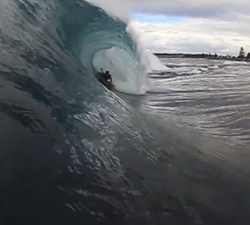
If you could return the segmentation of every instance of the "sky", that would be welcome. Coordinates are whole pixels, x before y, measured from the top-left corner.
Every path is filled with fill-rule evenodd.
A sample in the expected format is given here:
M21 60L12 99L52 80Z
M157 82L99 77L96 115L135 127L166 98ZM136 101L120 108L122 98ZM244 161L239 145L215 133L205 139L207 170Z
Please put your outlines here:
M216 53L222 55L228 54L237 56L239 52L240 47L244 47L245 52L250 52L250 0L159 0L125 0L128 2L132 12L132 25L139 35L140 38L146 48L153 52L186 53Z

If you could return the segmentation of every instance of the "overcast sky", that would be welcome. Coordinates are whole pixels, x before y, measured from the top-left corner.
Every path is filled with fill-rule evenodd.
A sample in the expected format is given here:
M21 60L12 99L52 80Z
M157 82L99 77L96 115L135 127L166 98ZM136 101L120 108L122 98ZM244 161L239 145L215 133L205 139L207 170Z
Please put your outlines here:
M250 0L163 0L126 0L132 8L133 25L147 48L154 52L201 52L237 55L241 46L244 46L246 52L250 51Z

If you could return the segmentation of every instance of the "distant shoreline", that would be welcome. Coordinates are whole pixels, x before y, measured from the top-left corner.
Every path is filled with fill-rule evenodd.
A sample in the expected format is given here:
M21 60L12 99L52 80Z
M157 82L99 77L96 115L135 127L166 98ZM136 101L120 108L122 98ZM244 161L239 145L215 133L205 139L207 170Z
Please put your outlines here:
M233 56L219 56L216 54L204 54L206 53L198 54L194 54L176 53L155 53L153 54L160 58L189 58L204 59L219 60L223 60L240 61L245 61L250 62L246 57L242 58L240 58Z

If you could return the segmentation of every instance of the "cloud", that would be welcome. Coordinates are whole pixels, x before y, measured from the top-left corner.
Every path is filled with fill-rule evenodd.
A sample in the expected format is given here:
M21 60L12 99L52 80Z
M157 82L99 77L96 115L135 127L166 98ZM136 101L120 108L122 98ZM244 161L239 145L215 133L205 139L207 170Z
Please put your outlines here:
M132 25L136 30L144 44L147 48L154 52L209 52L213 53L216 52L220 54L228 54L237 55L240 47L244 46L246 50L250 51L250 41L249 20L246 22L239 25L237 22L218 22L214 20L200 19L185 19L187 20L171 23L154 23L134 21L133 20Z
M189 0L191 1L177 0L173 1L167 0L158 0L157 2L152 0L126 0L131 2L132 8L137 11L133 14L134 18L131 25L136 29L145 46L153 52L208 52L222 54L228 54L237 55L242 45L246 51L250 51L250 31L249 27L250 21L250 4L245 0L232 1L226 0L214 1L216 0L205 1Z
M135 10L146 13L161 14L171 16L199 17L204 18L208 18L215 17L217 18L228 17L228 15L237 14L250 15L250 7L249 0L201 0L203 1L197 0L188 0L190 1L184 0L127 0L131 7Z

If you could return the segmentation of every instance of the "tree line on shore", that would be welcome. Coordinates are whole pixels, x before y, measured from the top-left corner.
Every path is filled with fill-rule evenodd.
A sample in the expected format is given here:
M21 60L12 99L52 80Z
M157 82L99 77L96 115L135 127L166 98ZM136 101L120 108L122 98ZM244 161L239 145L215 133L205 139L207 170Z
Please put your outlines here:
M182 58L199 58L216 59L221 59L238 60L245 60L249 61L250 59L250 52L246 55L243 47L241 47L238 56L226 55L217 55L217 53L212 54L210 53L206 54L208 53L193 54L189 53L155 53L155 55L161 58L169 57Z

